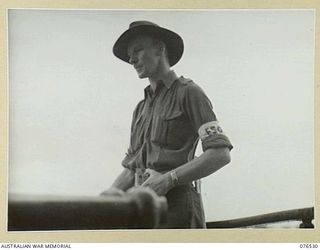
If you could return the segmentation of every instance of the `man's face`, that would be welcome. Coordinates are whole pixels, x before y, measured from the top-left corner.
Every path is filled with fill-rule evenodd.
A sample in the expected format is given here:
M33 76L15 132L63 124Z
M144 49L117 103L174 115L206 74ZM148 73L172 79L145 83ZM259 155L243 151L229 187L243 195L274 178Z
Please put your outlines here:
M152 38L144 36L142 36L132 40L129 44L128 49L129 63L133 65L136 70L138 74L139 78L143 78L150 77L154 76L157 71L159 63L160 57L159 47L157 46Z

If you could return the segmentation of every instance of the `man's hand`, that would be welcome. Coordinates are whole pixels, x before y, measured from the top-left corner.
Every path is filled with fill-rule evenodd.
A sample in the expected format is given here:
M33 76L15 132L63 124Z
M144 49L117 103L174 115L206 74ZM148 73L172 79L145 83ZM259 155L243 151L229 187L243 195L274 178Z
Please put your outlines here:
M123 196L125 194L123 190L116 188L110 187L112 188L110 188L107 190L102 192L100 195L105 196Z
M154 170L150 169L146 169L145 174L147 174L150 176L145 180L147 181L143 182L141 186L144 187L149 187L156 192L159 196L163 196L173 187L173 183L172 182L171 177L168 173L164 174L162 174Z

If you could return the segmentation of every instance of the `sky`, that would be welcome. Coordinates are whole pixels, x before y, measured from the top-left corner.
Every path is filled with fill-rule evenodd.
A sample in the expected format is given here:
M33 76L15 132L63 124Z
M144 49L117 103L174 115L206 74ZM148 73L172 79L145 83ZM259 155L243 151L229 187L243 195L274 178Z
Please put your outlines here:
M208 10L204 11L142 10L30 10L16 9L9 11L9 134L9 193L93 196L108 188L122 170L121 162L128 148L132 113L136 105L143 97L143 89L149 84L147 79L140 80L132 66L116 58L112 53L112 47L117 38L128 28L130 22L138 20L149 20L178 33L184 39L185 49L182 59L173 69L179 75L190 78L202 88L213 103L214 109L222 127L234 145L231 155L232 162L219 171L202 180L203 199L207 221L230 219L284 210L314 206L314 10Z

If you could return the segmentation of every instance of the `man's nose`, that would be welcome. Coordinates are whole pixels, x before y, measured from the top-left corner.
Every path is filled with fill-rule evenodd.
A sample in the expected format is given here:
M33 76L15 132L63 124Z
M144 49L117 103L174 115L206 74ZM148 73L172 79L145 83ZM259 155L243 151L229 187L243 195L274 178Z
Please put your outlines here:
M137 61L137 57L133 55L129 57L129 63L131 64L135 64Z

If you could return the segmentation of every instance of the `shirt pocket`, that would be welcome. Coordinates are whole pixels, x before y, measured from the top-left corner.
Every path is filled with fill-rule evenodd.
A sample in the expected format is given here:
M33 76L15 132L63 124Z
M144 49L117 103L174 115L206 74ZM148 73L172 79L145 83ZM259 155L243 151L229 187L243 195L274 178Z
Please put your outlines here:
M169 145L174 147L179 145L181 141L181 134L183 127L184 122L183 121L184 119L183 112L178 110L170 113L171 114L160 115L156 117L155 116L155 121L151 135L151 140L161 145Z

